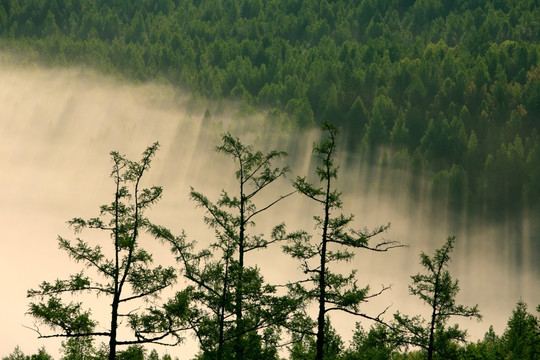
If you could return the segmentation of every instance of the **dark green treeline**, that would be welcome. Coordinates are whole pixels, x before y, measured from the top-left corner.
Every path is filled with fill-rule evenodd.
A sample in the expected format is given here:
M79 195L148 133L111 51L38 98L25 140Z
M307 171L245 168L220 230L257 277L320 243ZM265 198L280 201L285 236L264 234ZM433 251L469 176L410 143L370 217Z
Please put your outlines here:
M86 64L105 73L142 81L156 79L189 89L194 95L217 99L241 99L244 109L267 108L269 118L305 126L329 120L346 129L350 148L368 153L381 146L391 149L390 166L431 172L434 191L441 187L450 194L450 206L458 210L467 209L495 216L517 215L523 207L538 207L540 203L540 80L540 8L535 0L491 1L467 0L448 1L436 0L401 1L258 0L160 0L154 1L86 0L5 0L0 3L0 35L2 47L51 65Z

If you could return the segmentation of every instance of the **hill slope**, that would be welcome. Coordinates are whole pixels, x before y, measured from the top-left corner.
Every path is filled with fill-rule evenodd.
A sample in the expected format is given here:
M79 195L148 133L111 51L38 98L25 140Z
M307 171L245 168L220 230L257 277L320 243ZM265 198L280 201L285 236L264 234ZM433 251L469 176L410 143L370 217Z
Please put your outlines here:
M397 1L367 0L360 1L294 0L228 0L91 1L79 0L28 1L8 0L0 3L0 34L3 48L22 52L34 59L54 65L87 64L101 71L136 80L160 79L213 99L240 98L246 108L269 108L268 117L292 122L293 126L305 126L329 120L346 130L350 147L367 154L380 147L392 149L389 165L433 172L433 189L449 190L455 210L470 208L474 210L493 209L496 216L514 214L524 207L537 207L540 203L540 42L540 9L535 0L493 1L463 0L445 2L438 0Z

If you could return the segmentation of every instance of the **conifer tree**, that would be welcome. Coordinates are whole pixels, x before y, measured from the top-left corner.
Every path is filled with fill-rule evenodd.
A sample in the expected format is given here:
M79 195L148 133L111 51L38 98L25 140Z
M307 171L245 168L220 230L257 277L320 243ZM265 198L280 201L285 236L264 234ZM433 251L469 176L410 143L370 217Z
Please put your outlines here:
M540 322L538 318L527 311L527 306L523 301L519 301L507 323L507 327L501 339L503 350L506 355L505 359L514 360L520 359L525 360L535 360L540 359Z
M449 344L456 341L461 342L465 341L466 331L459 329L458 325L447 326L448 320L452 317L458 316L470 318L481 318L477 305L470 307L455 304L455 298L459 290L458 281L452 279L447 268L451 259L450 255L454 247L455 237L449 237L443 247L436 250L433 258L421 252L421 264L426 270L425 274L420 273L412 276L413 283L409 287L410 293L417 296L430 307L431 316L427 322L419 316L411 317L398 313L394 315L396 322L394 328L401 332L400 342L419 347L427 351L427 360L433 359L434 353L443 355Z
M59 245L70 257L95 273L95 278L91 278L84 270L65 279L41 283L38 290L28 290L28 296L37 300L30 303L29 313L42 324L51 329L53 333L46 334L36 327L39 338L63 337L69 339L95 337L107 337L109 342L108 359L113 360L117 357L117 346L151 343L174 345L181 341L180 331L187 328L189 291L181 291L164 304L158 305L159 295L174 284L178 278L174 267L153 266L153 255L142 248L142 236L144 231L151 230L153 225L145 215L146 211L162 197L162 187L141 188L141 180L150 167L151 161L160 144L155 143L144 152L140 161L131 161L116 152L111 152L113 167L111 175L115 186L114 198L111 204L101 205L99 216L90 219L74 218L68 222L77 234L86 229L98 230L105 234L105 240L109 240L110 249L102 247L105 241L95 247L78 237L74 242L59 236ZM80 295L90 293L106 297L111 307L109 326L99 325L105 330L96 330L98 322L92 318L91 309L84 309L82 302L66 301L67 294ZM131 338L121 339L118 333L122 318L132 334ZM144 303L147 309L139 310Z
M291 194L279 195L260 206L259 193L290 172L288 167L274 166L275 162L285 157L286 153L278 151L263 153L243 144L239 139L228 133L222 136L223 143L216 148L217 152L232 158L235 164L236 188L232 194L223 189L218 200L214 202L192 188L190 196L206 213L204 219L208 226L215 231L216 238L207 249L195 253L195 244L177 240L173 245L173 251L185 268L185 276L195 287L194 298L199 305L200 313L193 326L202 350L199 359L276 359L277 327L293 310L293 302L286 297L275 296L276 287L265 283L258 267L247 266L245 259L248 253L258 249L263 249L285 237L284 225L275 226L269 240L262 235L252 233L255 218ZM173 240L170 234L163 232L161 237Z
M372 316L360 311L361 304L389 289L384 285L380 291L372 293L369 285L359 286L354 269L347 276L333 272L329 266L332 262L349 261L354 257L353 249L365 249L375 251L385 251L402 245L391 241L382 241L374 246L369 243L371 239L386 230L389 226L380 226L371 231L365 230L349 230L355 216L338 213L342 207L341 193L335 187L339 167L335 163L337 129L331 123L324 123L322 129L327 135L314 148L315 157L322 163L315 169L321 186L309 183L305 177L298 177L294 183L296 190L315 202L320 207L321 215L315 216L315 228L319 231L320 239L317 239L306 232L299 232L291 236L288 244L284 247L284 251L300 261L302 270L309 277L290 284L291 295L301 299L306 304L314 301L318 306L316 326L317 330L305 329L299 331L316 336L316 360L322 360L324 355L325 341L325 330L327 315L333 311L340 311L380 322L384 311L377 315ZM310 288L306 287L310 282L314 286Z

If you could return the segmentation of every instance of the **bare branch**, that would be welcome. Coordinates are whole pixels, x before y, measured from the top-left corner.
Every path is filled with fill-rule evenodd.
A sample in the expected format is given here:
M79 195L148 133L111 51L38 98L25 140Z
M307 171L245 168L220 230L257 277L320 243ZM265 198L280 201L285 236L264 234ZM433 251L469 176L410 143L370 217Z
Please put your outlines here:
M38 338L42 339L51 338L76 338L80 337L99 336L110 336L110 332L95 332L81 333L57 334L43 335L40 331L38 326L34 323L34 327L33 328L25 325L22 325L23 327L33 331L37 333L38 334Z
M280 197L266 206L254 212L246 218L246 222L249 222L253 217L262 212L268 209L277 203L293 194L297 192L296 190L285 195L280 196Z

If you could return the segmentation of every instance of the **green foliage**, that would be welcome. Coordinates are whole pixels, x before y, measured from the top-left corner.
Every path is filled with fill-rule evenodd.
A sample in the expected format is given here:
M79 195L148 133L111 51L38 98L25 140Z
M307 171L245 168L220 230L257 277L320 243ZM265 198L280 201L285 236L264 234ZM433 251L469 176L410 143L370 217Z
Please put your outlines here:
M260 194L289 172L288 167L274 165L285 157L286 153L279 151L264 153L242 143L238 138L227 133L222 136L222 144L216 147L216 151L232 159L235 165L235 188L231 194L223 189L217 201L213 202L201 193L191 189L190 198L205 211L204 221L215 231L216 238L207 249L196 252L194 243L186 243L185 238L177 239L164 229L155 228L154 233L173 244L173 250L178 260L185 268L185 276L193 285L191 296L198 305L197 317L192 321L201 351L197 359L277 359L276 345L279 340L279 326L283 325L297 304L287 297L276 295L276 287L265 282L258 267L248 266L245 262L246 255L254 250L266 248L273 243L280 241L286 237L283 224L276 226L268 238L261 234L254 234L255 220L267 210L293 193L278 196L261 206Z
M61 358L63 360L89 360L98 358L96 355L97 351L94 347L92 337L78 337L74 338L69 338L62 343L61 351L63 355Z
M117 359L122 360L145 360L145 357L146 351L143 346L139 345L130 345L126 350L120 351L117 355Z
M467 360L524 359L540 359L540 323L537 317L527 312L527 305L519 300L507 323L507 327L502 336L497 336L491 327L482 340L472 344L468 344L464 350L463 358Z
M459 329L457 325L447 326L450 317L460 316L481 319L477 306L471 307L455 304L455 298L459 290L458 281L452 279L447 268L451 259L450 255L454 247L455 237L449 237L443 247L436 250L435 254L431 257L422 252L420 256L422 265L427 273L421 273L411 276L413 283L409 287L410 293L420 298L425 304L429 306L431 315L427 322L421 316L409 317L398 312L394 315L395 323L393 327L397 332L397 343L416 346L426 350L428 360L433 359L435 354L443 357L450 357L458 350L456 342L465 342L466 331Z
M236 98L244 103L244 108L269 108L269 115L283 112L299 127L332 121L346 130L351 147L365 143L364 151L371 151L382 145L408 149L411 155L419 148L433 173L462 166L469 180L465 187L471 199L454 203L457 208L504 208L525 202L527 206L540 204L536 169L526 168L523 182L515 183L493 177L489 169L481 169L466 160L472 156L483 162L519 135L524 143L524 159L528 157L539 140L532 137L533 130L538 131L540 112L540 73L539 60L540 8L530 0L519 0L502 4L499 0L477 1L394 1L381 4L373 1L270 1L232 0L224 4L214 1L195 1L123 2L66 0L47 3L14 0L3 2L0 8L0 46L52 65L88 65L110 74L138 81L156 79L187 88L195 94L217 99ZM469 154L466 145L473 132L479 142L474 154ZM450 196L460 196L459 191L450 189Z
M7 356L3 357L2 356L2 360L53 360L53 357L49 354L47 352L44 347L43 347L39 349L37 354L29 355L25 355L18 345L16 346L13 352Z
M489 330L485 335L483 340L476 343L471 343L466 346L464 358L468 360L469 359L479 359L492 360L504 358L503 351L501 347L501 343L500 338L494 333L492 325Z
M344 350L344 343L334 327L332 327L329 316L328 318L327 316L324 327L325 341L323 348L323 358L329 360L335 360L342 359L342 355ZM291 348L289 359L293 360L314 359L316 355L317 351L316 338L313 336L305 336L301 337L297 335L293 336L294 343Z
M90 312L82 310L81 303L77 303L63 304L59 297L54 295L48 298L47 302L31 303L29 311L32 316L43 320L46 324L52 328L59 328L68 335L91 333L96 325L94 321L90 319Z
M302 271L308 277L289 284L289 289L294 298L301 299L305 307L312 302L318 304L317 331L310 330L315 324L308 321L303 324L305 328L295 330L304 334L317 336L315 358L321 360L324 356L325 343L327 342L325 330L327 313L331 311L341 311L380 322L379 316L373 317L361 312L360 305L388 288L383 287L379 293L371 293L369 285L361 287L357 285L356 270L346 275L333 272L328 265L335 262L349 261L354 257L353 249L366 249L376 251L384 251L400 245L393 242L384 241L375 245L370 244L370 239L386 230L389 226L381 226L372 231L364 230L349 230L353 221L353 215L344 215L339 212L342 207L341 193L335 187L334 182L337 178L339 166L335 165L337 128L330 123L324 123L322 129L325 134L321 141L313 149L314 156L319 162L315 170L319 183L315 185L309 182L306 177L298 177L293 184L297 191L313 201L319 208L320 214L314 216L315 227L321 235L320 240L313 240L311 235L306 232L298 232L289 236L289 243L283 247L284 251L300 261Z
M371 327L367 333L358 322L357 324L350 347L345 353L343 360L390 360L396 348L389 339L390 336L389 331L386 327L380 324Z
M535 360L540 359L540 323L538 318L527 312L527 305L520 300L507 323L507 328L501 339L502 346L507 359L515 360L519 359L524 360Z
M448 204L458 211L485 209L493 217L519 216L521 207L540 207L540 139L538 132L540 113L539 20L540 9L533 0L499 1L325 1L247 0L183 2L168 0L134 2L70 0L44 2L9 0L0 3L0 47L36 61L58 66L70 65L89 66L108 74L137 81L157 79L214 99L235 98L244 102L244 108L262 107L300 127L332 121L345 131L349 147L372 154L366 158L376 162L380 145L393 149L393 166L431 174L433 193L449 193ZM259 298L261 288L272 293L255 270L245 269L236 256L242 220L231 212L245 203L246 229L251 226L250 218L265 208L251 208L250 198L223 193L215 204L193 190L192 198L207 211L208 225L220 228L214 253L193 253L185 240L147 222L131 205L103 205L100 218L71 220L70 224L75 230L112 228L114 223L101 217L117 213L128 220L119 229L125 234L116 238L118 252L130 253L140 267L134 267L124 281L141 294L160 292L161 285L175 282L174 270L161 267L147 268L152 262L151 254L133 245L136 224L170 240L186 267L197 291L196 301L207 304L207 310L226 306L211 293L223 288L229 314L240 314L234 299L250 293ZM68 295L93 291L111 297L117 290L112 282L97 282L84 271L53 282L43 282L39 289L29 291L29 296L48 299L31 304L30 312L64 334L86 334L95 331L96 322L80 303L63 303ZM180 292L164 309L150 308L146 314L132 317L130 324L141 337L167 325L168 316L181 317L188 312L187 292ZM118 270L100 246L92 246L81 240L59 239L60 247L76 261L88 264L107 279ZM354 275L328 274L337 287L329 298L338 307L356 310L369 288L352 286ZM340 238L353 217L339 216L326 224L341 246L363 247L367 244L361 234ZM293 257L307 262L320 255L307 234L298 232L286 249ZM335 180L338 168L323 158L333 149L321 145L316 151L322 158L321 182ZM132 182L146 165L123 161L119 154L112 153L114 161L127 167L121 181ZM326 189L311 185L304 177L296 182L297 190L312 198L322 198ZM278 227L270 241L253 235L244 245L245 249L264 248L275 239L286 236ZM141 212L158 201L162 190L156 187L140 193ZM231 136L219 151L232 156L243 149ZM340 209L341 202L338 190L326 192L329 207ZM346 260L353 254L343 249L327 252L328 260ZM214 342L219 338L213 322L199 324ZM269 167L257 180L262 184L280 173ZM120 186L117 193L119 200L129 201L127 190ZM422 333L421 319L412 317L413 330ZM265 161L263 154L253 153L244 161ZM311 267L305 267L314 284L319 280ZM448 290L457 292L457 283L448 280ZM318 228L326 227L323 216L316 219ZM235 338L235 322L231 322L229 336ZM258 334L245 341L261 341L263 334ZM213 291L202 289L209 282ZM314 299L313 291L304 294ZM448 333L459 335L457 328Z
M38 300L30 303L29 313L40 322L52 330L53 334L42 334L39 328L35 329L40 338L61 337L67 338L64 348L65 358L78 358L81 354L88 355L93 351L91 337L101 336L109 338L109 359L115 359L117 345L133 345L156 342L161 343L178 344L181 339L179 331L185 327L189 311L189 297L187 291L181 292L161 306L156 302L163 290L170 287L176 282L177 275L174 267L153 266L153 256L139 245L143 231L149 231L156 227L145 216L145 211L160 199L162 192L161 187L141 188L140 183L143 176L148 170L159 144L155 143L146 149L140 161L131 161L116 152L112 152L113 168L111 174L115 187L114 199L112 203L100 206L100 216L88 219L74 218L68 222L77 234L88 228L107 233L106 238L110 240L110 247L105 251L100 245L92 246L78 237L75 242L59 237L60 249L66 251L71 258L91 269L97 274L94 279L85 275L85 271L72 275L66 280L57 280L53 283L44 281L37 290L28 290L28 297ZM67 295L77 296L85 293L93 293L106 297L111 307L111 316L107 322L111 328L100 326L106 330L96 331L98 322L91 317L91 311L83 309L81 302L64 302ZM124 340L116 338L121 316L133 336L132 340ZM144 310L130 308L129 313L123 313L125 304L141 304L141 299L146 301Z

